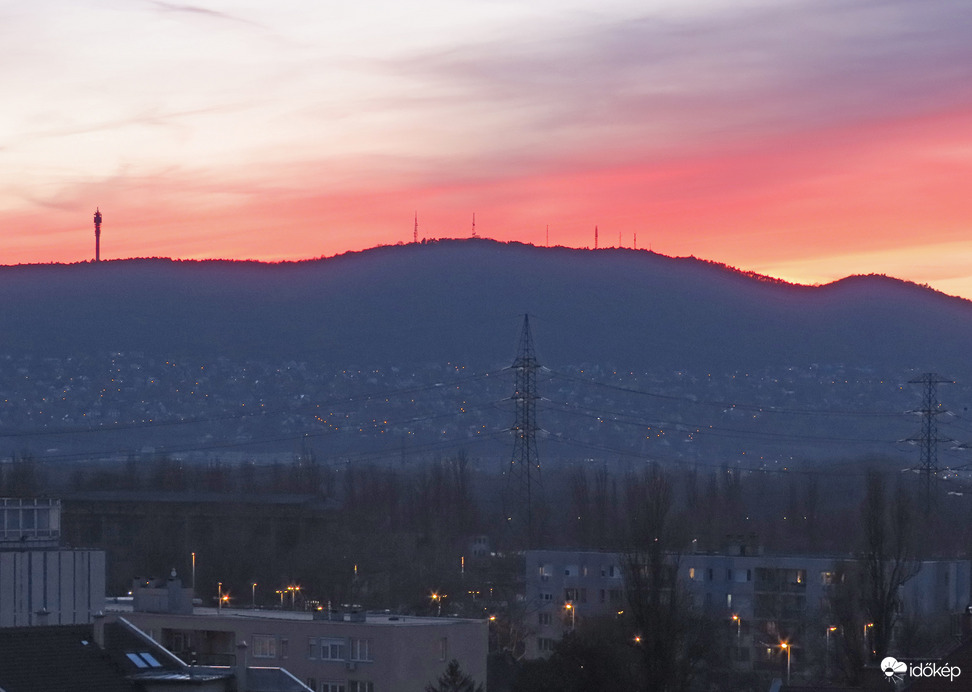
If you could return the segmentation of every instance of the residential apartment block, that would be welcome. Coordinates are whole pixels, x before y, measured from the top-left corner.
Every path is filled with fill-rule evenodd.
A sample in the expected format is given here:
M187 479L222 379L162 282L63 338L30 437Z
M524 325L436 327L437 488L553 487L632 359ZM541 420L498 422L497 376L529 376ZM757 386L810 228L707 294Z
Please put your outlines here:
M239 646L244 643L249 666L278 666L287 670L316 692L420 692L443 673L449 660L456 659L465 673L485 684L489 621L439 617L418 617L359 612L310 612L233 608L194 608L189 612L146 612L111 604L108 617L124 617L183 660L204 665L236 666ZM141 602L164 603L168 598L148 599L145 592L154 582L147 579L141 589ZM180 586L162 585L158 588L179 593Z
M730 634L731 657L741 669L777 668L780 642L815 625L820 627L822 638L833 625L829 603L838 564L854 559L829 556L766 555L757 547L739 541L720 553L689 553L671 557L680 583L687 591L695 607L712 617L725 621ZM535 550L526 553L526 605L529 635L526 644L527 657L544 656L564 634L586 617L619 616L626 606L621 555L603 552ZM918 617L943 616L963 611L972 600L972 573L969 560L936 560L921 562L919 572L901 589L902 615Z

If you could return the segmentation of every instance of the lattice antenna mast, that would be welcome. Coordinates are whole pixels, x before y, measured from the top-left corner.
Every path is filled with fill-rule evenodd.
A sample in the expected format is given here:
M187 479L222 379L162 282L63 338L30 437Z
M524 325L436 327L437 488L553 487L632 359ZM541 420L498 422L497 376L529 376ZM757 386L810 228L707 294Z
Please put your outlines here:
M417 244L418 240L418 227L417 212L416 210L414 220L413 239L413 243Z
M538 529L535 512L542 491L540 462L536 439L538 428L536 420L536 403L539 398L536 384L537 372L540 368L535 353L528 315L524 315L517 355L512 366L514 374L514 393L512 398L515 408L515 419L513 427L514 443L507 481L505 515L515 542L525 544L526 548L533 547Z
M938 468L938 442L949 440L938 437L937 417L947 412L940 405L937 399L937 385L954 382L935 373L925 373L919 377L911 380L908 383L923 385L922 406L916 411L922 418L920 434L908 440L918 443L920 448L920 463L918 469L922 476L923 507L926 514L930 512L932 497L932 481L942 469Z

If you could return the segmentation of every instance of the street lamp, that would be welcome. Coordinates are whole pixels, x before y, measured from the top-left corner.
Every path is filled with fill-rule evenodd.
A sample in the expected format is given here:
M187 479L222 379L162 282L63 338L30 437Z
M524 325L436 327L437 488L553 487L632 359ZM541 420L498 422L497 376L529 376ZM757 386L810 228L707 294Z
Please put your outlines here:
M256 608L255 607L255 589L258 583L254 582L251 585L252 607Z
M220 613L223 599L222 592L222 582L218 582L217 612Z
M575 628L575 617L576 609L571 601L566 602L564 607L570 612L571 618L571 630L573 631Z
M741 620L739 614L732 614L731 619L736 623L737 627L737 646L739 645L741 634Z
M442 604L443 599L448 596L445 594L441 594L438 592L431 592L430 596L430 600L437 605L437 616L441 616Z
M826 652L825 675L829 677L831 660L831 637L832 633L836 632L838 628L835 626L829 626L826 631Z
M790 654L791 646L785 641L780 643L781 648L786 651L787 657L787 686L790 682Z

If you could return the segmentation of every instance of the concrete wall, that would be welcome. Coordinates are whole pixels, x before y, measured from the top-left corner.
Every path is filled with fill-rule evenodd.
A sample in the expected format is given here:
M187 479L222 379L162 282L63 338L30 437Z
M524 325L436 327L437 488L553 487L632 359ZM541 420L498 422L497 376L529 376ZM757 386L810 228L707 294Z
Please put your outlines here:
M94 614L105 609L105 555L103 551L91 550L29 550L25 551L0 551L0 627L10 627L35 625L82 624L92 622Z

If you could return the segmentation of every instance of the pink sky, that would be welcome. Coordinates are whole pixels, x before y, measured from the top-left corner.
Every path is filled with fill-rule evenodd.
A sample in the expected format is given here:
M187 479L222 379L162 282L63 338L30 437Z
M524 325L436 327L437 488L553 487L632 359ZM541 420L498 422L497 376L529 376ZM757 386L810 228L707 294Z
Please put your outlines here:
M351 7L309 2L142 2L53 0L0 8L0 83L6 96L0 122L0 263L75 262L94 257L92 212L103 211L102 257L302 259L410 240L417 210L421 237L468 237L474 212L480 236L544 244L548 224L551 244L591 247L596 224L602 246L648 246L664 255L692 255L803 283L825 282L855 273L887 273L972 299L972 40L972 4L961 0L934 2L853 0L654 2L566 0L523 3L484 1L363 2Z

